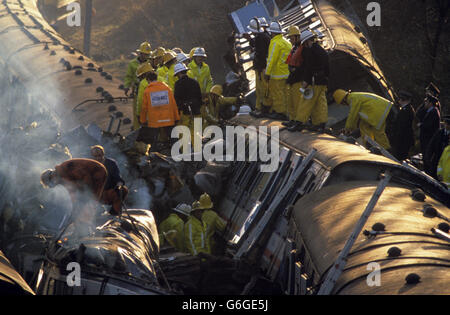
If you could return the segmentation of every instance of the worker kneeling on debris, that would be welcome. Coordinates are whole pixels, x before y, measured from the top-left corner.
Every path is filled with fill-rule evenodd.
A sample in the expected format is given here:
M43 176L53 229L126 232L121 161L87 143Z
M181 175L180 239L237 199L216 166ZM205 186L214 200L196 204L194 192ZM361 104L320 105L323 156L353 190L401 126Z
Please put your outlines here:
M365 137L367 136L374 140L382 147L387 150L390 149L390 144L385 131L386 127L386 120L392 107L393 103L377 95L370 93L352 92L339 89L334 92L335 103L347 105L351 107L346 123L344 133L349 134L359 127L364 145L365 143Z
M122 205L128 194L128 189L125 185L125 181L121 177L119 168L116 161L112 159L105 157L104 147L98 145L91 147L92 158L103 164L107 170L108 176L104 188L101 199L103 203L108 205L112 205L110 212L110 214L115 215L120 215L122 212Z
M169 135L171 134L171 130L180 119L180 117L173 93L171 88L162 82L158 82L156 73L152 71L148 73L147 77L149 84L145 90L142 102L141 112L139 117L140 121L145 127L141 128L137 141L141 141L148 144L155 145L158 139L159 134L162 128L166 129L165 132Z
M180 252L186 252L185 240L184 229L185 223L190 215L191 211L191 206L184 204L180 204L175 208L173 208L173 212L159 225L159 229L160 247L164 246L166 242L175 249Z
M208 98L208 102L202 107L203 125L203 129L210 125L217 125L221 124L222 120L220 113L227 110L234 105L240 106L243 102L243 98L233 97L223 97L223 87L220 85L214 85L211 89Z

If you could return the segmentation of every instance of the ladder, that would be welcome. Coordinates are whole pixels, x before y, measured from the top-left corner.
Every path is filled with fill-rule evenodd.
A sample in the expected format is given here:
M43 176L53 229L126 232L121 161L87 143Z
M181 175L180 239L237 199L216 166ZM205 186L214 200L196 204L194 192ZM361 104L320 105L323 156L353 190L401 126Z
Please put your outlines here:
M356 225L339 256L334 264L327 274L326 278L319 290L318 295L329 295L332 291L346 264L346 260L349 253L358 236L366 223L381 195L391 178L392 177L390 173L386 172L384 175L384 179L380 181L377 188L366 207L366 208Z

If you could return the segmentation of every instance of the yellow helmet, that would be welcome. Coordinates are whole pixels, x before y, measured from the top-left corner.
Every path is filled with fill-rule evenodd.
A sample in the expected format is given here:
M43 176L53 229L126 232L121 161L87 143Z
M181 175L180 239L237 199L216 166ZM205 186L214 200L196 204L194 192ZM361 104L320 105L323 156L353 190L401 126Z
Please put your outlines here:
M201 206L200 202L198 201L196 201L192 203L192 211L193 211L197 210L202 209Z
M221 85L215 85L210 89L210 93L220 96L222 96L223 92L223 89Z
M209 195L210 194L205 193L201 195L199 201L200 205L200 209L211 209L213 206L213 204Z
M176 59L177 55L175 52L171 51L166 51L165 55L164 53L163 63L165 64L169 62L174 59Z
M139 77L146 73L151 72L155 71L154 70L153 66L148 62L145 62L138 66L137 70L136 71L136 76Z
M152 52L150 42L149 44L146 40L146 42L144 42L140 45L139 49L136 50L137 52L145 54L150 54Z
M296 35L300 36L300 31L299 27L295 25L291 25L288 30L287 37L294 36L298 36Z
M163 57L166 52L166 50L162 47L158 47L153 53L155 58L158 57Z
M189 54L189 58L192 59L195 52L198 47L193 47L195 48L192 48Z
M334 92L333 97L336 102L336 103L341 104L345 97L348 95L349 91L347 91L340 89L338 89Z

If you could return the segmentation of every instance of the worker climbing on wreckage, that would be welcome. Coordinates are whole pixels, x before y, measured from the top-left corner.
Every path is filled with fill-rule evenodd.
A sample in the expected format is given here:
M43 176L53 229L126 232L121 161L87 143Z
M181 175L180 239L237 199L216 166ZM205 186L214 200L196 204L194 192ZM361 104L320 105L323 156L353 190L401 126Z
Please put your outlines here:
M350 106L350 112L347 119L344 131L345 135L349 135L359 127L364 145L366 142L365 137L367 136L376 142L382 147L387 150L390 149L390 144L385 131L386 127L386 121L393 105L393 103L382 97L372 93L354 92L339 89L334 92L333 96L337 104L342 104Z
M223 87L220 85L214 85L211 89L208 95L208 101L202 108L203 124L203 128L205 128L209 125L218 125L222 123L222 118L220 114L225 111L229 111L232 106L235 105L238 107L244 102L243 98L239 97L223 97Z
M202 211L201 218L206 228L206 238L210 248L210 252L214 255L215 254L219 254L218 241L217 243L216 238L220 235L222 235L226 227L226 223L213 209L214 205L210 198L209 194L205 193L200 196L199 200L200 208Z
M71 159L55 166L55 169L48 169L41 174L41 183L44 188L53 188L61 184L69 193L72 203L72 217L75 225L85 227L91 225L92 221L95 216L95 210L97 205L99 205L107 178L107 171L104 165L97 161L90 159Z
M121 215L122 211L122 205L128 194L128 189L125 185L125 181L121 177L119 168L116 161L112 159L105 156L105 152L103 147L99 145L91 146L91 154L94 159L104 165L107 171L108 176L103 190L101 201L105 204L112 206L110 212L111 215Z

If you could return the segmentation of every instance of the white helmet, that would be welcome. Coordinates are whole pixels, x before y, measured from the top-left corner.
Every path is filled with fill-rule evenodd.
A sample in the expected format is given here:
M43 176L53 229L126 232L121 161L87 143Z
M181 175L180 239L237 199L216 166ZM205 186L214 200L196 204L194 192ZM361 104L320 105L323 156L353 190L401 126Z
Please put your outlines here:
M184 63L177 63L174 67L174 75L178 74L179 73L185 71L189 70L188 69L185 65Z
M196 48L194 52L193 57L199 56L200 57L207 57L206 53L204 48L200 47Z
M184 215L189 216L192 210L192 207L186 204L178 204L175 209L174 207L173 210Z
M269 31L271 33L276 34L280 34L284 33L282 29L281 24L278 22L273 22L270 24Z
M264 31L261 27L260 22L257 17L251 19L248 26L247 25L247 29L254 33L260 33Z
M179 53L177 56L177 61L178 63L182 63L187 60L189 59L188 55L187 55L183 53Z
M306 30L301 33L300 41L301 39L301 44L302 44L307 41L307 40L312 38L315 37L315 34L309 30Z
M263 27L269 27L269 25L266 19L264 18L266 17L261 17L259 18L258 18L260 26Z

